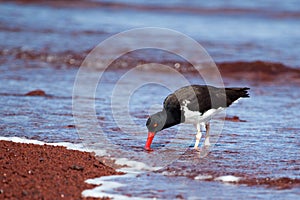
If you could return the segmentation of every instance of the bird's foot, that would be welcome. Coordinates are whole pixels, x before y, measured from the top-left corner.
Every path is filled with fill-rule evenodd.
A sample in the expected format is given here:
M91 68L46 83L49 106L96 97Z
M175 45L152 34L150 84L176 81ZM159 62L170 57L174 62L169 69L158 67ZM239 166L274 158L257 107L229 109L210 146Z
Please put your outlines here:
M204 142L204 146L210 146L211 144L208 138L206 138Z

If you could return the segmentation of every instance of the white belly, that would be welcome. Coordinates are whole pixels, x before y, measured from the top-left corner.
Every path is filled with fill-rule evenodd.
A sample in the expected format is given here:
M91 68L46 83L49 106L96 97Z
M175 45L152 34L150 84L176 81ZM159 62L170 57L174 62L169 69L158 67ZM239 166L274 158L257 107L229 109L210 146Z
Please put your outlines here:
M185 120L184 123L188 123L192 124L203 123L208 121L212 119L211 118L223 110L225 109L221 107L220 107L217 109L211 109L202 114L198 111L192 111L187 108L187 106L182 106L182 110L184 113Z

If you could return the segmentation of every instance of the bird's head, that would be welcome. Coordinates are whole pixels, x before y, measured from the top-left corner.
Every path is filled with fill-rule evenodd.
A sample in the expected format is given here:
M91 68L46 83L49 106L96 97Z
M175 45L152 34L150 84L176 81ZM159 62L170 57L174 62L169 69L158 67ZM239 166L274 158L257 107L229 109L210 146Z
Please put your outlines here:
M165 111L162 111L150 116L147 121L146 124L148 131L148 136L147 141L145 145L145 149L147 150L151 150L150 146L151 146L153 138L154 138L155 134L159 131L163 129L166 121L167 116Z

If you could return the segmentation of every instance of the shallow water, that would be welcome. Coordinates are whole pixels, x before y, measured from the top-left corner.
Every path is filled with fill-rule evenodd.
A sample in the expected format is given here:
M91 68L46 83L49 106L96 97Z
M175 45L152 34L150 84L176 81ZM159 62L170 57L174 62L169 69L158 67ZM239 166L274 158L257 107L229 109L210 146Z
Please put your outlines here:
M119 149L115 150L107 147L111 157L125 157L133 161L146 163L152 167L164 167L155 173L141 166L141 170L146 172L130 178L118 178L114 180L125 185L107 193L112 194L131 195L135 197L160 198L172 199L178 197L192 199L201 196L205 198L213 198L222 196L226 199L242 194L246 198L293 198L299 195L299 181L294 183L294 179L299 180L300 175L299 148L300 139L298 133L300 129L298 121L299 115L299 98L300 94L297 85L255 85L248 83L251 88L251 98L241 100L236 104L232 105L227 111L227 116L237 116L246 122L238 122L226 121L220 137L208 156L201 158L197 152L190 150L194 140L195 128L190 125L182 125L165 130L158 134L153 143L154 152L148 153L142 150L147 134L144 126L147 115L159 109L164 97L168 94L169 90L159 85L152 84L141 87L132 95L129 103L131 122L126 118L119 117L120 121L116 124L110 109L112 105L110 99L117 80L127 70L107 71L98 87L96 95L96 107L98 119L106 138ZM63 70L48 68L46 75L47 79L36 79L24 72L18 75L20 79L27 79L25 87L19 80L10 79L8 84L1 84L2 90L14 92L7 94L1 94L2 109L1 114L1 136L16 136L53 142L63 141L76 142L83 141L85 146L89 149L90 135L93 141L105 147L98 139L97 135L83 134L77 135L76 129L70 125L74 125L72 113L72 99L70 95L76 70L71 69ZM225 175L231 175L239 177L243 180L241 185L221 183L213 179ZM23 95L36 85L45 90L49 96L43 97L32 97ZM292 183L286 185L276 184L270 181L262 185L255 183L264 180L278 179L287 178ZM147 75L154 75L162 80L170 80L169 74L148 71ZM65 79L59 84L52 84L61 72ZM209 177L207 181L193 179L203 176ZM120 86L127 88L136 81L130 81L126 84ZM212 126L221 120L217 118L213 121ZM232 86L240 84L232 80ZM198 82L191 77L191 83ZM6 77L11 72L5 71ZM140 78L144 75L135 74ZM90 148L97 148L96 144ZM117 79L108 79L113 76ZM120 156L124 152L128 154ZM136 165L133 169L139 169ZM122 131L125 126L126 132Z
M280 85L276 79L282 83L281 76L277 76L274 82L260 82L223 78L227 86L247 86L251 88L249 99L243 99L229 108L226 112L229 117L237 116L240 120L223 122L219 116L212 121L212 128L224 123L221 133L212 133L215 143L207 156L204 148L199 153L190 149L194 142L195 128L191 125L179 125L158 133L153 143L154 152L148 153L143 150L147 134L145 122L148 115L160 110L165 96L179 87L186 84L170 72L148 69L128 71L139 62L129 55L126 62L115 63L122 65L121 69L109 68L102 77L95 92L95 111L97 115L96 123L103 130L103 135L88 126L93 123L88 112L84 118L85 124L75 124L72 108L72 93L78 67L91 48L110 35L129 28L155 25L174 29L185 33L200 41L216 61L257 60L279 61L287 65L297 68L300 62L298 56L299 30L294 28L299 22L298 8L293 1L280 2L271 10L265 11L269 4L244 4L239 1L231 1L227 6L218 1L214 4L199 5L195 0L188 8L175 0L171 6L144 2L136 4L130 1L118 1L118 6L106 5L92 8L89 3L82 4L77 2L73 7L63 5L2 3L0 7L1 13L6 13L0 17L1 39L0 66L0 136L15 136L51 142L82 142L87 148L97 150L97 154L118 158L126 158L125 163L132 164L131 170L139 170L138 174L130 173L129 177L117 177L111 179L124 185L115 189L106 188L105 193L140 198L186 199L213 198L230 199L238 196L245 199L253 198L262 199L299 199L300 161L299 157L300 141L299 106L300 96L299 85L290 81ZM144 51L137 56L143 60L169 60L175 58ZM240 179L239 183L223 183L215 179L229 174ZM205 83L196 74L184 74L189 82L195 84ZM26 96L25 93L39 88L46 92L47 96ZM101 71L96 69L87 75L86 82L87 86ZM88 102L94 98L82 98L83 102ZM36 13L36 17L32 18L32 12Z

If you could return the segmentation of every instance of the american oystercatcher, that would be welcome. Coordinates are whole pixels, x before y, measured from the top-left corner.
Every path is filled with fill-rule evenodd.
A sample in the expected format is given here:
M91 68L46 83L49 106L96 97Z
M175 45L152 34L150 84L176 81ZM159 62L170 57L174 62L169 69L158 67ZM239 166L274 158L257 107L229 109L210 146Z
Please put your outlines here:
M163 104L163 110L152 115L148 119L146 123L148 130L148 137L145 146L145 150L152 150L150 147L153 139L156 133L162 130L181 123L189 123L194 124L197 128L196 140L195 142L194 149L198 149L199 142L202 135L201 130L205 125L206 133L204 145L206 146L210 145L209 138L209 122L212 117L229 106L235 101L242 97L249 97L248 90L251 89L246 87L242 88L220 88L204 85L191 85L180 88L166 97Z

